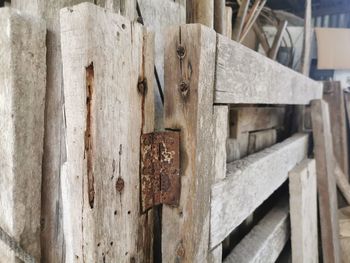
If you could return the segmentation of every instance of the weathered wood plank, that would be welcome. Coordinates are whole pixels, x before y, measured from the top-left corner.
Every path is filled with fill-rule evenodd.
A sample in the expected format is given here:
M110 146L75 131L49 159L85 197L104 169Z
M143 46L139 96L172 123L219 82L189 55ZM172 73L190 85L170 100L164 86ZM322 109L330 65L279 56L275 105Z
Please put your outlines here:
M140 24L134 23L125 18L88 3L61 10L61 36L64 86L67 138L67 160L62 169L62 188L66 262L152 262L152 211L142 215L140 209L140 191L139 176L140 134L152 131L154 120L153 65L153 39ZM148 84L143 93L138 84L142 80Z
M225 178L226 174L226 143L228 135L228 106L214 106L214 137L215 135L214 144L215 174L215 181L221 180L221 179Z
M45 22L40 19L20 14L19 12L9 8L0 8L0 123L0 225L3 230L17 241L25 251L33 256L39 263L41 256L40 237L41 181L44 128L44 120L46 73L46 31ZM19 262L12 251L8 249L0 239L0 262Z
M268 57L272 59L272 60L276 60L277 55L279 48L280 48L283 37L288 24L288 21L281 21L278 26L276 35L275 36L273 43L270 50L269 49Z
M244 238L223 261L225 263L233 263L242 262L249 263L258 262L271 263L275 262L290 237L289 210L287 199L278 203Z
M312 122L313 134L315 146L315 152L318 193L321 229L321 234L323 258L325 262L340 262L340 258L339 239L338 240L339 232L337 209L336 182L334 172L333 147L328 106L323 100L316 100L311 103Z
M199 23L206 26L210 28L213 28L214 24L214 1L192 0L186 0L186 21L188 24L191 23Z
M219 35L217 46L217 63L215 93L215 103L229 104L233 103L248 104L309 104L311 100L322 98L322 89L321 84L302 75L258 53L223 36Z
M266 130L254 132L249 133L248 154L252 154L264 149L273 145L277 142L277 134L276 129L268 129L270 130Z
M229 38L233 37L232 36L232 20L233 12L231 7L226 6L225 9L226 22L225 23L226 28L224 34L226 36Z
M214 0L214 28L217 33L225 35L226 25L226 17L225 0Z
M288 177L288 172L296 166L300 161L304 159L307 153L308 136L303 134L297 134L283 142L262 151L237 161L227 164L227 175L225 179L213 185L211 193L211 220L210 247L214 247L221 242L233 230L279 187Z
M347 130L345 101L344 99L343 90L340 82L334 82L328 81L324 83L324 90L323 99L328 103L330 116L332 138L333 146L333 150L336 160L346 176L349 177L348 156L348 145Z
M212 263L222 263L222 244L219 244L218 246L211 251L210 250L209 261L207 262Z
M186 11L184 6L179 3L167 0L168 1L160 0L139 0L138 2L143 19L144 25L148 27L150 30L155 32L155 65L157 72L160 85L163 91L164 83L164 36L164 32L167 27L186 23ZM155 125L157 130L160 130L164 128L163 118L164 112L163 103L159 92L158 87L154 89L155 93L156 112L155 113Z
M339 220L339 230L340 234L339 236L341 251L341 262L345 263L350 261L350 207L346 207L338 210Z
M165 66L165 128L181 130L181 189L180 204L178 208L163 207L162 228L162 246L163 262L171 262L178 261L191 263L196 262L208 262L210 203L210 188L214 178L214 163L213 94L215 63L215 42L216 36L215 32L198 24L176 27L169 29L166 37ZM186 51L184 56L179 56L177 52L179 46L185 47Z
M303 51L301 60L301 67L302 65L301 71L304 75L309 76L311 57L312 42L313 36L312 12L312 0L306 0L305 3L304 27L303 43Z
M317 206L317 192L316 169L315 160L306 159L292 170L289 174L290 211L291 225L292 253L292 259L294 263L318 263L318 239Z
M243 0L240 5L238 13L233 27L232 35L232 39L236 41L239 41L243 28L245 19L246 17L250 2L250 0Z
M236 139L239 134L247 132L265 130L275 128L283 127L284 120L285 116L285 107L242 107L240 108L232 108L230 111L230 135Z

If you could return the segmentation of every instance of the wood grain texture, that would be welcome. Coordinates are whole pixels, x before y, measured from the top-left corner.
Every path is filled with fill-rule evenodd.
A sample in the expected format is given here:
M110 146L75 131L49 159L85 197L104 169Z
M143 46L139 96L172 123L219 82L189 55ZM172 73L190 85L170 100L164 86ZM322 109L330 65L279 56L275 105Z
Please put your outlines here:
M322 250L324 262L340 262L339 233L337 210L336 181L334 173L333 148L328 104L322 100L314 100L311 104L312 124L315 149L314 148L316 162L317 182L319 205L321 229Z
M283 127L285 116L285 107L241 107L239 108L232 108L230 111L230 135L236 139L241 133L264 130Z
M186 22L187 24L192 23L198 23L206 26L210 28L213 28L214 24L214 1L192 0L186 0Z
M324 83L324 90L323 99L328 103L329 109L331 129L333 146L333 150L336 160L343 172L348 179L349 173L348 156L348 142L347 133L346 112L344 96L342 87L340 82L333 82L329 81Z
M277 189L288 177L288 172L294 168L294 166L304 159L307 153L308 137L306 134L297 134L292 137L282 142L262 151L237 161L227 164L227 174L225 179L213 185L211 192L211 220L210 247L214 247L221 242L245 219Z
M276 129L269 129L267 130L266 130L254 132L249 133L248 154L252 154L262 150L273 145L277 142L277 134Z
M0 129L0 216L0 225L3 230L17 241L26 252L30 254L39 262L41 257L40 240L41 182L44 128L44 115L46 75L46 49L45 45L46 33L46 28L43 20L22 14L11 8L0 8ZM0 239L0 262L19 262L12 251L8 249Z
M200 25L196 24L177 27L173 27L168 30L166 39L165 64L165 128L181 130L181 189L180 204L178 208L163 207L162 230L162 248L163 262L208 262L208 256L210 205L210 188L214 178L214 160L213 155L214 145L213 110L213 94L215 62L215 44L216 36L215 32ZM186 48L185 56L180 59L177 53L179 45Z
M47 50L47 82L45 108L45 123L44 146L42 188L42 228L41 232L42 254L42 260L45 262L63 262L65 253L64 249L65 243L63 232L61 187L60 183L61 177L60 171L62 164L66 160L65 143L65 130L63 108L64 101L62 83L62 65L60 35L60 22L59 13L61 8L75 5L84 2L94 2L112 11L119 12L122 4L126 2L123 6L124 14L134 14L136 0L96 0L98 1L87 0L11 0L11 6L26 13L43 18L46 22L47 32L46 44ZM133 10L126 10L127 7ZM130 19L135 19L133 15Z
M321 84L302 75L269 59L258 53L223 36L218 35L217 52L217 62L215 92L214 103L230 104L234 103L247 104L309 104L311 100L322 98L322 89Z
M251 263L255 262L274 263L280 254L289 239L290 235L289 209L287 200L282 200L253 228L223 261L225 263L235 263L240 262Z
M215 181L221 180L221 179L225 178L226 174L226 143L228 135L228 106L214 106L214 142L215 176Z
M62 191L66 262L152 262L152 211L141 215L140 202L139 167L140 163L140 137L142 133L153 131L154 118L153 67L153 39L140 24L136 24L121 16L88 3L84 3L70 8L61 9L61 37L66 120L66 133L67 161L63 164L61 181ZM147 82L147 89L144 96L138 90L139 79ZM88 186L89 172L93 178L91 199L91 190ZM89 154L91 159L89 165Z
M144 25L148 27L149 30L155 32L155 66L157 70L158 75L161 87L164 91L164 49L165 35L164 33L167 27L172 26L178 25L186 23L186 10L184 6L179 3L167 0L168 1L160 0L140 0L138 1L143 19ZM160 130L164 128L164 110L162 101L157 87L155 90L155 100L156 104L155 121L156 129Z
M289 201L290 207L291 229L292 251L292 262L297 263L318 263L318 235L317 202L317 191L316 168L315 159L306 159L289 172L289 189L290 197Z

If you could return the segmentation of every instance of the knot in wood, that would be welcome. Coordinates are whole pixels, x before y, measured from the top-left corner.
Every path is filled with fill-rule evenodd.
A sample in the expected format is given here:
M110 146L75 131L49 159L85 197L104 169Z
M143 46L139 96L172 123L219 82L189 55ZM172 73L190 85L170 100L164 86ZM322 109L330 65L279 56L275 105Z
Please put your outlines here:
M146 78L142 78L140 77L138 81L138 87L137 85L138 91L141 95L146 95L147 91L147 82Z
M189 85L186 81L182 80L179 85L179 89L181 93L182 96L185 97L187 96L189 89Z
M118 192L122 192L122 191L124 187L124 181L120 176L117 180L116 185L116 189Z
M184 46L180 45L177 47L177 54L180 59L183 59L184 58L186 54L186 50Z

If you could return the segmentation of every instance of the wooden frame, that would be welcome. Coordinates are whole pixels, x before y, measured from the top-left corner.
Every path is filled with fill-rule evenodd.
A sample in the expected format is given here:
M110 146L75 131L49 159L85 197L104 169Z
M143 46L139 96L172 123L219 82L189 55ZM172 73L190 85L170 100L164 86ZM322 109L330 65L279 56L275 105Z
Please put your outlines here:
M182 189L179 208L163 207L162 238L163 262L219 262L221 258L221 241L261 203L267 198L287 179L289 171L307 155L308 135L299 134L260 153L255 154L239 161L228 164L226 176L221 169L225 166L220 158L225 158L224 147L225 140L214 136L226 136L219 130L228 127L227 118L223 117L224 109L217 108L230 104L309 104L311 100L322 98L322 85L267 58L221 35L216 34L213 30L197 24L169 28L165 48L165 128L181 130L181 179ZM238 213L236 207L240 202L236 199L250 200L240 207ZM243 189L244 182L250 183L248 192ZM265 185L267 189L262 189L261 184ZM259 177L255 176L259 169ZM243 184L237 183L238 179ZM263 165L263 169L258 168Z

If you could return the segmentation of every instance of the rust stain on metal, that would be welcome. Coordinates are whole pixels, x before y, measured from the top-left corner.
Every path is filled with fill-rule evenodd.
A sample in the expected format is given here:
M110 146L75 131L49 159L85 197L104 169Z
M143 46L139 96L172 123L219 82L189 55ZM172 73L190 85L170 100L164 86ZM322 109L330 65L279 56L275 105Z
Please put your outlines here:
M93 159L93 141L92 126L93 118L92 114L93 108L93 101L94 79L94 67L92 61L91 64L86 67L86 102L87 114L86 119L85 142L85 152L87 163L88 190L88 195L90 207L93 209L95 192L94 187Z
M180 163L179 148L180 136L179 132L173 131L166 132L161 132L145 134L141 135L141 180L142 202L142 210L145 211L150 208L161 203L173 206L178 206L180 194Z

